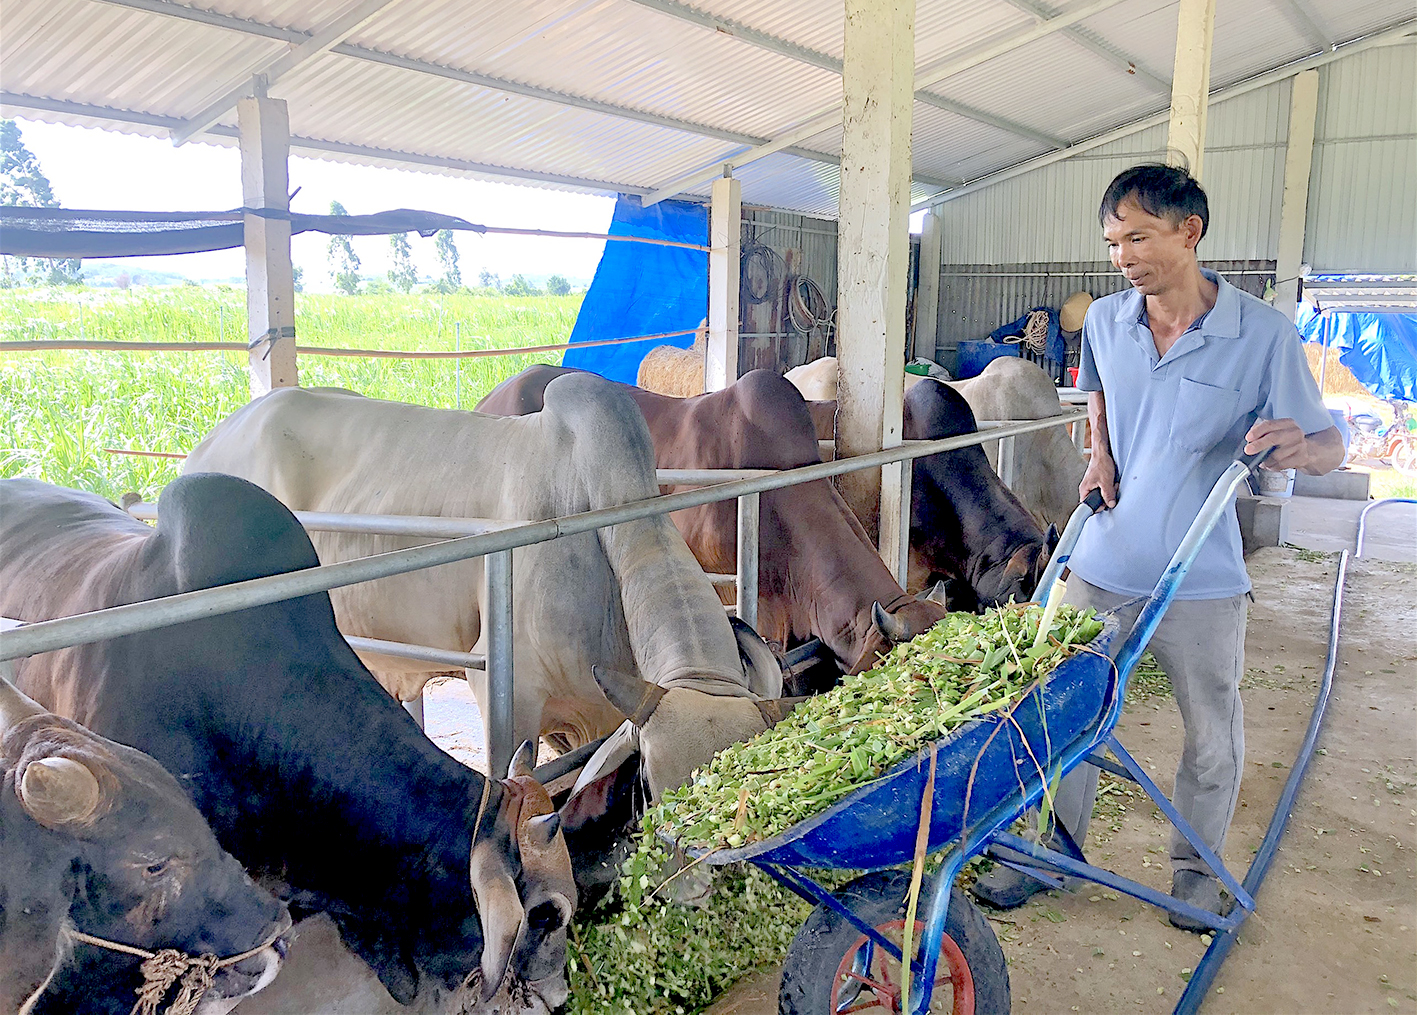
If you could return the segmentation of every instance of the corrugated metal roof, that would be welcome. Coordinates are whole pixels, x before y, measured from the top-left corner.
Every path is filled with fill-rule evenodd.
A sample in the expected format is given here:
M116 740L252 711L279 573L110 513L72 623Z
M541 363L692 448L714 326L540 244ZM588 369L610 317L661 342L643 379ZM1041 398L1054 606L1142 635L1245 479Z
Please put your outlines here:
M451 171L522 174L549 185L648 191L729 157L839 102L843 8L815 0L522 0L516 3L396 0L336 47L272 84L272 94L288 99L297 147L352 161L405 161ZM150 133L173 127L286 51L286 44L330 25L350 7L350 0L202 0L188 7L166 0L74 0L7 0L0 46L8 113ZM1172 66L1177 0L1124 0L1080 24L1093 45L1068 31L1046 36L930 86L930 93L963 107L960 114L917 101L913 113L917 194L928 193L924 180L972 180L1041 153L1038 133L1073 142L1150 112L1166 102L1156 82L1129 74L1116 57L1095 52L1098 42L1160 75ZM1411 0L1307 0L1314 23L1297 22L1274 0L1219 0L1212 84L1218 86L1313 51L1315 31L1347 39L1412 16ZM1019 0L917 0L915 61L921 70L972 53L1038 23ZM746 202L834 215L840 130L828 129L794 149L739 170ZM1030 0L1042 11L1067 10L1063 0ZM721 20L723 30L700 23L705 15ZM234 112L216 130L229 134Z

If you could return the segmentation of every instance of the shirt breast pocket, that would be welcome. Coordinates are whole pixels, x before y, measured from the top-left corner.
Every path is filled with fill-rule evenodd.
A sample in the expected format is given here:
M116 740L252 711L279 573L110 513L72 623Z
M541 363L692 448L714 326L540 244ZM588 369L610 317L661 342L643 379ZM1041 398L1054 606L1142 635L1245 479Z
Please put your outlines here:
M1181 378L1170 426L1171 442L1189 452L1199 454L1209 452L1235 423L1240 399L1240 391L1208 384L1188 378Z

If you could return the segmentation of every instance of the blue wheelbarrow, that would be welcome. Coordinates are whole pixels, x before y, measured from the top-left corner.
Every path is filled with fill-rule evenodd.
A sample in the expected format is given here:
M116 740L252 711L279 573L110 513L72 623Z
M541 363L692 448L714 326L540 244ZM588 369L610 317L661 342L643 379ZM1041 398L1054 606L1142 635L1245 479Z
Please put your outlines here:
M1095 882L1223 931L1238 925L1255 906L1251 897L1114 736L1130 675L1203 542L1225 512L1239 486L1264 458L1265 452L1234 462L1217 482L1130 631L1123 634L1115 617L1103 615L1104 629L1086 651L1066 660L1004 716L988 716L965 725L832 806L770 839L728 851L688 851L710 866L749 861L817 907L795 936L784 965L779 1007L783 1015L839 1015L846 1012L883 1011L901 1015L904 994L912 1015L930 1012L993 1015L1011 1010L1006 960L988 921L954 881L967 860L984 853L1059 888L1064 874ZM1238 904L1229 916L1218 916L1088 862L1063 832L1063 851L1044 848L1007 830L1043 797L1047 784L1087 762L1138 783L1194 846L1202 861L1230 892ZM937 872L924 879L907 972L902 949L911 872L900 867L913 861L922 835L929 853L943 852ZM1052 590L1087 518L1102 505L1096 493L1073 514L1038 588ZM867 871L833 893L802 872L806 868Z

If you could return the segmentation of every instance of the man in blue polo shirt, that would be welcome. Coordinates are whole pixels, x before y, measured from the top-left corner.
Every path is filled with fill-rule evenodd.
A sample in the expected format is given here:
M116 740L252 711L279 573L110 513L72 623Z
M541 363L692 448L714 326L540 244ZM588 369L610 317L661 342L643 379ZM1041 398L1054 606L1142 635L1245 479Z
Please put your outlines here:
M1215 482L1238 454L1274 449L1264 467L1323 475L1343 462L1343 445L1311 376L1296 329L1283 314L1198 265L1196 247L1208 227L1207 196L1184 169L1149 164L1124 171L1108 186L1098 213L1111 258L1131 287L1091 303L1084 322L1078 387L1088 391L1093 451L1079 496L1101 489L1107 507L1089 522L1071 558L1066 602L1119 612L1124 631L1135 617ZM1243 562L1238 521L1232 510L1206 541L1149 646L1172 683L1186 732L1172 800L1209 846L1220 855L1238 796L1243 762L1242 675L1249 581ZM1220 888L1183 835L1172 832L1172 895L1218 914L1222 909ZM1081 846L1093 807L1099 770L1084 764L1059 785L1055 817ZM997 906L1017 906L1045 885L1003 867L980 880L975 894ZM1204 926L1174 914L1172 924L1196 932Z

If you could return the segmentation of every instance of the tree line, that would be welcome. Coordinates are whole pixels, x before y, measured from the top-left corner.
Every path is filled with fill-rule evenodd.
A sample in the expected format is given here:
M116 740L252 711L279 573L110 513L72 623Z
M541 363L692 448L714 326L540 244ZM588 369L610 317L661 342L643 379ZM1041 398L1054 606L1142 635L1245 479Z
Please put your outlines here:
M348 296L360 292L362 263L348 235L332 235L327 247L329 275L336 290ZM479 273L478 288L510 296L568 295L571 291L570 283L563 275L555 274L548 277L545 289L538 288L521 274L515 274L504 284L498 274L485 269ZM441 272L431 285L433 291L446 294L465 290L460 267L460 256L452 230L443 229L437 232L433 238ZM412 251L407 232L389 235L391 266L386 274L388 287L403 293L411 292L418 282L417 272L412 262ZM338 201L332 201L330 207L331 216L348 216L348 210ZM383 286L382 280L376 280L375 285Z

